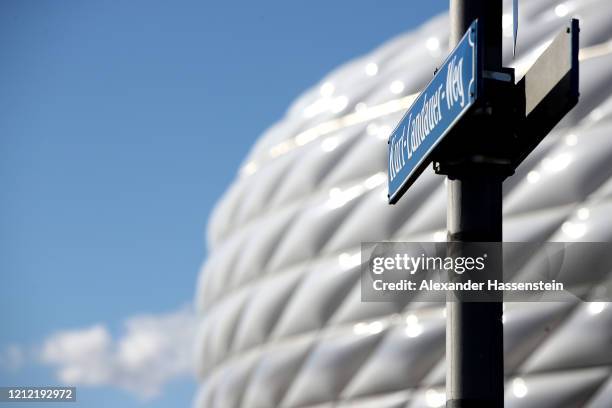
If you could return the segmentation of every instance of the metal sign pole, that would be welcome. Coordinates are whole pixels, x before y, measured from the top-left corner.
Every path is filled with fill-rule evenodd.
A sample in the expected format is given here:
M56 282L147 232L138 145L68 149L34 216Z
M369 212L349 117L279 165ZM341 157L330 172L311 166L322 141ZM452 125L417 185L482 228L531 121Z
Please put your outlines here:
M560 120L578 103L579 93L579 22L574 19L558 34L520 81L516 84L514 69L502 67L502 0L450 0L451 34L449 55L391 133L388 143L388 195L390 204L396 204L431 162L436 173L448 176L447 229L450 255L465 255L479 243L502 242L502 183ZM491 290L479 294L481 302L471 302L459 292L447 292L447 329L446 350L447 372L447 408L504 408L503 326L502 322L503 292ZM500 245L486 245L488 254L486 279L503 281L502 249ZM485 279L483 274L473 279Z
M456 300L447 302L446 360L447 368L447 408L503 408L504 385L503 380L503 343L502 302L465 302ZM476 170L480 173L471 173L449 175L448 186L447 224L449 241L468 242L494 242L501 241L502 233L502 177L494 173L486 173L495 170L484 168Z
M502 408L504 403L502 302L455 302L447 302L446 360L447 364L447 408ZM481 163L464 164L448 170L448 192L447 217L448 241L469 242L500 242L502 238L502 183L507 174L495 164L487 164L486 160ZM483 62L485 71L500 71L502 64L502 34L501 30L502 10L502 0L450 0L451 31L450 46L453 47L476 18L482 26L484 58Z

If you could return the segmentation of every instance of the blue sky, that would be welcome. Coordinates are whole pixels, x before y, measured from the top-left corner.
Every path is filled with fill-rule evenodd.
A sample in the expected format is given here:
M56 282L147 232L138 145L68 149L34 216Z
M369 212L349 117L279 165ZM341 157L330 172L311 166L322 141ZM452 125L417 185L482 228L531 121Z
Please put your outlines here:
M15 1L0 2L0 184L4 187L0 209L0 311L0 385L43 385L60 383L63 377L79 380L79 406L95 407L190 406L196 386L184 368L174 367L176 373L143 385L137 369L142 361L142 334L188 323L198 270L206 255L204 235L207 216L236 173L249 148L264 129L280 118L291 101L332 69L446 9L448 1L269 1L265 2L157 1ZM89 378L104 362L81 366L83 357L74 348L63 350L70 341L90 341L82 352L106 360L121 357L135 358L132 372L125 365L114 367L103 377ZM142 388L157 388L159 393L142 392Z

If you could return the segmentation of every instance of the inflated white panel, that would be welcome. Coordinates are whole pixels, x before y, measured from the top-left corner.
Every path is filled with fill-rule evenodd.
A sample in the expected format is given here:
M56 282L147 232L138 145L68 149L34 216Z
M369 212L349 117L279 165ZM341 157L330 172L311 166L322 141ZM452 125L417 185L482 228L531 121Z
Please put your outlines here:
M397 205L386 204L386 140L395 124L447 53L449 22L445 13L409 33L398 36L368 54L340 66L295 100L285 115L259 138L212 214L207 231L208 257L201 270L195 299L200 319L196 348L201 385L194 402L197 407L216 408L332 408L419 408L444 406L445 364L444 360L445 304L420 302L362 303L359 280L360 243L372 240L437 241L446 240L446 184L429 167ZM513 61L507 27L504 34L506 64L516 67L520 75L572 15L581 18L581 102L504 183L504 237L505 241L534 242L612 241L612 25L612 3L608 0L525 0L521 2L518 58ZM504 315L505 363L507 408L612 407L612 306L606 303L571 301L560 303L506 303ZM546 264L534 243L532 253L516 261L518 273L528 276L543 272ZM602 276L612 280L612 267L594 257L582 273L586 276ZM511 1L504 1L508 15Z

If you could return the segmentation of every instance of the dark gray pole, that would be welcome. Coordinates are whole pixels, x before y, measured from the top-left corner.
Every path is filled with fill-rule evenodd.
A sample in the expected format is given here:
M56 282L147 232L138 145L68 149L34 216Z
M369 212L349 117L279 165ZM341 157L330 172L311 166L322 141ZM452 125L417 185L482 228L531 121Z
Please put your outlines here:
M455 301L447 303L447 329L446 350L447 372L447 408L503 408L504 383L503 378L503 345L502 302L464 302ZM490 242L501 241L502 233L502 182L504 176L496 174L496 169L483 167L461 174L449 175L448 186L448 210L447 221L449 241L476 242Z
M447 329L446 350L447 372L447 408L502 408L504 403L502 303L447 302ZM503 173L494 165L485 162L467 164L448 171L448 189L447 224L449 241L478 242L496 242L502 240L502 181L508 175ZM473 21L478 18L483 27L484 47L484 70L499 71L502 64L502 34L501 30L502 0L450 0L450 12L451 24L450 47L454 47Z
M451 50L457 44L474 20L477 19L484 28L482 32L484 38L485 58L485 69L492 70L498 70L502 65L502 24L503 4L503 0L450 0L450 18L451 22L450 45Z

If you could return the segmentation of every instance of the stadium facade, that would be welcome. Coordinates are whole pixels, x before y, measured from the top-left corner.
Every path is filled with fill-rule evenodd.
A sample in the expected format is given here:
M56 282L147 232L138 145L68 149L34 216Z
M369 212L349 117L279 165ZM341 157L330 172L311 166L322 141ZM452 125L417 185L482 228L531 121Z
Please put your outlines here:
M196 407L221 408L318 407L401 408L439 407L445 404L445 311L443 305L375 303L362 303L359 282L360 242L381 240L438 241L446 239L446 190L443 179L429 168L396 206L386 204L386 142L391 130L447 52L448 15L439 15L416 30L393 39L371 53L339 67L294 102L283 119L271 127L256 143L237 177L215 209L208 227L209 256L202 269L196 295L200 329L196 344L200 387L195 401ZM520 76L555 33L573 15L581 19L581 102L504 184L504 241L612 241L612 4L609 0L521 1L519 59L511 61L511 19L508 6L503 22L508 64L516 67ZM504 315L506 407L569 407L612 408L612 304L601 302L506 303Z

